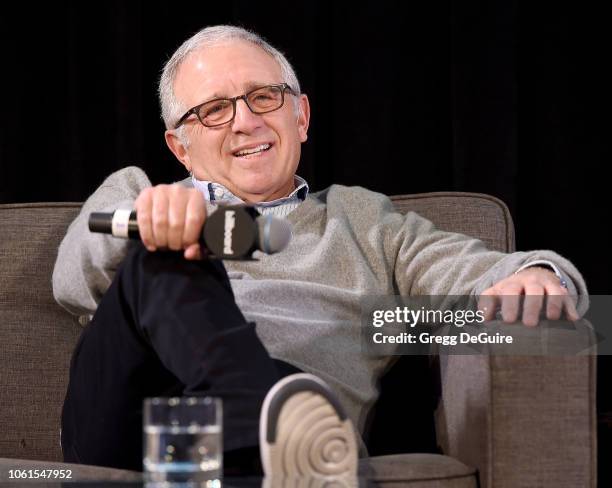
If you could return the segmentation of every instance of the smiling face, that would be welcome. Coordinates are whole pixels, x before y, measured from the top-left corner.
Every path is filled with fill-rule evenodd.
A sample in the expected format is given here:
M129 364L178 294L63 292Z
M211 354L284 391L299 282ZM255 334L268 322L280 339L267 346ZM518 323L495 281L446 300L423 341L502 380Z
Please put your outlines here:
M174 130L166 130L166 142L175 155L196 178L216 182L226 187L237 196L248 202L270 201L287 195L294 189L294 176L301 156L301 143L306 141L310 114L308 99L304 94L298 99L287 90L284 104L279 110L261 115L253 114L242 99L237 101L235 120L222 126L210 128L202 125L194 115L184 123L189 144L185 147ZM176 98L189 108L215 98L239 96L259 86L284 83L280 67L273 57L257 46L242 40L238 40L203 48L191 53L180 66L174 82L174 91ZM244 150L261 150L255 154L243 155ZM295 109L295 101L300 105L299 116Z

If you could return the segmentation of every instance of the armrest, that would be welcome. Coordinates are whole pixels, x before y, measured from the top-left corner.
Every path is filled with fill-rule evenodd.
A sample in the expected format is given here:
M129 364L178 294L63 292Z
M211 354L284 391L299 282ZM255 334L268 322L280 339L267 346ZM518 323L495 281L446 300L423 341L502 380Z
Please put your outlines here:
M451 355L440 356L441 398L436 414L437 441L445 453L479 469L481 487L553 486L596 486L596 355L569 356ZM563 332L548 329L547 334L553 343L557 340L564 341Z

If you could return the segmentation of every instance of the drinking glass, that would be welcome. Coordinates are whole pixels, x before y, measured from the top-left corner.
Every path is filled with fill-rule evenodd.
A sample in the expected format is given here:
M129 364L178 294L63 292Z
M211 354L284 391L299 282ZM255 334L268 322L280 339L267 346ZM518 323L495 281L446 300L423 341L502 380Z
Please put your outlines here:
M184 397L162 398L145 398L143 412L143 464L146 480L155 483L174 483L193 482L197 484L206 481L222 480L222 399L209 397Z

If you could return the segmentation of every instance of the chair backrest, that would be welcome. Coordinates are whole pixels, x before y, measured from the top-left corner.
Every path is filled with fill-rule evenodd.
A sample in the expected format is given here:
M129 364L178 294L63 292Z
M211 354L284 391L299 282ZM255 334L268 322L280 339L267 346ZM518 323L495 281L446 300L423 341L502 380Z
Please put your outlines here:
M391 199L398 211L405 213L409 211L414 211L433 222L438 228L448 231L462 233L483 240L489 249L505 252L515 252L515 237L513 221L507 206L500 200L494 197L483 194L460 192L436 192L430 193L392 196Z
M80 209L79 203L0 204L0 339L0 457L35 459L54 461L61 460L59 429L61 409L67 384L71 353L82 329L76 317L70 315L56 304L52 296L51 275L59 244L68 226ZM441 228L465 233L483 239L490 247L506 251L513 249L513 227L507 208L500 201L488 196L451 193L393 196L394 203L400 211L414 210L435 222Z

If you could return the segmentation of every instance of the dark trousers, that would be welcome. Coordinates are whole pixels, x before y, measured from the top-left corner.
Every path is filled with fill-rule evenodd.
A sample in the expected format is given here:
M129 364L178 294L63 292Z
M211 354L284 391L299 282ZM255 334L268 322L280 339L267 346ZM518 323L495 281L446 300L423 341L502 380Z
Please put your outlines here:
M92 321L82 333L73 355L70 368L70 379L62 414L62 446L65 461L137 470L142 470L142 403L144 398L155 396L215 396L223 399L225 467L230 468L232 453L257 452L259 416L263 400L270 387L283 376L300 371L287 363L271 359L255 332L254 324L246 321L236 304L224 266L219 260L186 261L180 252L149 252L139 244L129 253L104 297Z

